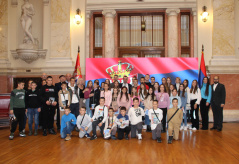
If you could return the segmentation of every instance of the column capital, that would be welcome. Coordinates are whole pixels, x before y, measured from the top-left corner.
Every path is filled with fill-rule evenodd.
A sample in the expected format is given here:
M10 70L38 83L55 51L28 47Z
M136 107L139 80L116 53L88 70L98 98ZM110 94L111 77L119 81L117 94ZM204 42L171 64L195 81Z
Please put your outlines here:
M169 16L176 16L180 13L180 9L176 9L178 8L174 9L166 9L166 14Z
M192 8L191 12L193 16L197 16L197 9L196 8Z
M86 18L91 18L92 14L92 13L90 10L86 10Z
M102 11L102 14L106 17L113 17L111 18L115 17L116 13L116 11L114 10L108 9L106 9Z

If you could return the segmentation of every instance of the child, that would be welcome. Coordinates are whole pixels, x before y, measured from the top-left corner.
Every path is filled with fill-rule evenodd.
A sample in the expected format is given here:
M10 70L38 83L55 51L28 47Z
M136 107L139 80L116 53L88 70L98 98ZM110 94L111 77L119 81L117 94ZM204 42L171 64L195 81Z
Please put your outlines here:
M179 89L178 97L179 95L181 100L181 105L180 109L181 108L183 112L183 121L182 121L180 130L187 130L187 113L186 106L188 97L187 99L187 93L185 89L183 84L180 84ZM184 127L183 125L184 122Z
M40 96L39 90L36 90L37 85L35 84L37 83L33 82L31 84L31 90L29 90L26 94L26 107L28 115L28 118L29 134L27 135L31 136L33 132L32 129L33 119L33 115L34 117L35 127L34 134L35 136L38 135L38 131L39 117L39 112L41 111Z
M145 116L144 110L140 107L139 106L139 100L138 98L134 98L133 101L134 105L135 106L130 108L128 113L130 122L131 122L131 136L132 138L136 138L136 129L138 132L138 139L141 140L142 140L142 128L143 122L142 124L143 118L141 118Z
M117 116L116 123L118 126L118 139L121 140L123 139L124 135L125 132L125 138L126 140L130 139L128 137L129 132L130 134L129 119L128 115L126 115L126 109L125 107L121 107L120 110L120 114Z
M106 119L107 119L108 114L108 110L107 106L103 105L105 104L105 99L106 98L102 97L100 99L100 105L99 105L95 108L95 112L91 120L92 123L93 121L92 126L93 130L93 134L90 140L94 140L97 139L96 132L96 127L98 126L100 127L101 135L104 136L103 133L104 128ZM105 85L107 85L106 83Z
M145 115L145 125L147 125L147 130L145 131L150 132L151 132L150 123L148 112L148 110L152 109L153 107L153 101L156 100L156 96L155 96L153 87L151 86L150 86L146 97L145 98L144 102L145 108L144 107Z
M177 91L176 89L173 89L172 94L172 96L170 96L170 102L169 109L173 107L172 100L175 98L179 99L178 100L178 108L181 108L181 98L178 96Z
M130 96L127 91L127 87L123 86L125 87L122 87L120 94L118 96L117 100L118 106L122 106L126 107L126 111L127 109L128 111L131 104L131 102L129 98L130 98Z
M109 130L109 134L111 134L111 139L116 140L116 137L115 137L117 129L115 122L116 118L116 116L114 116L114 113L113 108L109 108L109 115L106 120L105 125L104 131L104 135L107 135L105 134L106 130ZM105 139L108 139L106 136Z
M92 124L90 116L87 114L86 113L86 109L85 107L81 107L80 112L79 110L80 114L77 118L77 123L76 123L79 130L80 130L79 133L79 137L82 138L85 136L86 138L90 138L90 135L89 134L92 130Z
M115 113L116 112L117 112L119 107L117 101L118 95L118 91L120 91L116 88L113 88L112 99L112 107Z
M169 87L169 93L168 91L169 96L172 96L173 89L175 89L173 84L172 83Z
M140 96L138 95L137 88L135 87L132 88L131 97L131 108L133 105L133 100L136 96L139 100L139 104L140 102Z
M175 140L178 140L179 136L179 130L182 120L183 114L182 109L181 111L178 107L178 100L179 99L175 98L172 100L173 108L169 109L167 114L168 122L168 134L169 136L168 143L171 144L174 137Z
M153 102L153 108L149 110L149 118L151 121L152 136L153 140L156 140L157 138L157 142L160 143L162 142L161 137L161 131L162 127L161 123L163 116L163 111L159 108L158 107L158 102L159 101L155 100Z
M144 108L144 100L147 95L147 91L146 86L143 82L142 84L141 82L139 91L140 101L140 107L143 108Z
M15 89L11 92L10 103L10 115L14 115L16 119L12 123L11 128L11 132L9 138L11 140L13 140L14 136L14 132L16 131L17 125L19 122L19 133L20 137L26 137L25 133L23 132L24 128L24 118L26 110L25 105L25 90L23 89L24 87L24 82L18 82L17 88Z
M89 96L90 98L90 107L92 111L92 114L94 114L94 108L98 105L99 105L100 94L99 83L99 82L95 80L94 83L93 88Z
M73 130L74 130L76 123L76 119L74 114L70 113L71 111L69 107L66 107L65 109L65 113L62 117L61 122L61 129L60 134L61 132L61 138L66 140L67 141L71 139L71 136L70 135Z
M100 97L104 97L105 99L105 104L104 105L108 107L106 108L109 108L111 104L112 100L112 93L109 89L109 85L110 84L106 83L105 82L104 89L105 90L101 91Z
M64 115L65 111L64 109L67 107L70 107L71 98L70 96L70 92L65 88L67 88L67 84L66 82L62 82L61 87L63 89L58 92L59 103L60 113L60 122L63 115Z

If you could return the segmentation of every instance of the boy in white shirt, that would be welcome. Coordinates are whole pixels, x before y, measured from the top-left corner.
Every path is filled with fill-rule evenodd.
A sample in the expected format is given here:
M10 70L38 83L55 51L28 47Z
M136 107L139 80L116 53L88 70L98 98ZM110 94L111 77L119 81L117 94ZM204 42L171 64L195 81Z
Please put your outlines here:
M152 138L154 140L158 139L157 140L157 142L160 143L162 142L161 137L161 130L162 126L161 123L163 116L163 111L159 108L158 107L158 102L159 101L155 100L153 102L153 109L150 109L148 115L149 113L149 118L151 121Z
M117 127L115 123L116 119L116 116L114 114L113 108L109 108L109 112L108 110L109 115L106 120L105 125L104 131L104 135L107 135L105 134L106 130L109 130L109 134L111 135L111 139L116 140L117 138L115 136L117 131ZM105 137L103 138L108 139L110 138L105 136Z
M139 100L136 96L133 100L134 107L132 107L130 108L128 113L129 119L131 123L131 138L136 138L136 129L138 132L138 139L141 140L142 140L142 132L143 118L141 118L145 116L144 110L140 107L139 106Z
M104 136L103 133L103 132L105 125L105 121L107 120L108 112L108 108L104 105L105 101L105 98L103 97L101 97L99 103L100 101L100 105L98 105L95 109L94 115L93 116L91 120L92 124L93 132L93 134L90 140L94 140L97 139L96 132L96 127L99 126L100 128L101 135Z
M86 109L85 107L81 107L81 109L79 111L80 115L77 118L77 123L76 123L79 130L80 130L79 133L79 137L82 138L85 136L86 138L90 138L90 135L89 134L92 130L92 124L90 116L87 114L86 113Z

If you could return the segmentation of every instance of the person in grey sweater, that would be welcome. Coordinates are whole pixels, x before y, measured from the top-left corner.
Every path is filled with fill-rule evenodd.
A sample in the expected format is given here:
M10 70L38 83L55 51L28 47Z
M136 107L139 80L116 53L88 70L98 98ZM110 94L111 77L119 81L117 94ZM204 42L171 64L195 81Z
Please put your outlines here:
M90 138L90 135L89 134L92 130L92 124L90 116L86 114L86 109L85 107L81 107L80 112L79 110L80 114L81 115L78 115L77 119L77 123L76 123L79 130L80 130L79 133L79 137L82 138L85 136L86 138Z

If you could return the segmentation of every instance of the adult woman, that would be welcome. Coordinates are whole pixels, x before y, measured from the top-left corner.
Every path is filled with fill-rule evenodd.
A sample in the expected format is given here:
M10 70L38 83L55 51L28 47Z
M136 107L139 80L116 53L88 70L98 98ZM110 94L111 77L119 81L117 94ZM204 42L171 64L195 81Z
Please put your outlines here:
M181 102L181 107L180 107L183 111L183 121L182 121L180 130L185 129L183 130L187 130L187 109L186 111L187 98L187 96L188 98L187 93L183 84L180 84L178 94L179 98L180 96ZM183 125L184 123L184 127Z
M193 80L191 87L189 96L190 96L191 113L190 114L192 125L192 130L198 130L199 128L199 119L198 112L201 99L201 92L199 88L198 89L198 84L197 80ZM195 117L197 118L194 118L194 111L195 113Z
M166 123L167 109L169 108L170 102L168 92L167 94L165 85L161 84L160 87L160 92L156 94L156 95L158 102L158 107L163 111L163 115L162 126L163 127L162 132L164 132L165 134L166 130Z
M202 119L202 128L200 129L204 130L208 130L208 117L209 119L208 115L210 104L212 92L210 83L208 77L204 77L203 79L203 83L201 89L201 96L202 98L200 104L200 111Z
M78 95L79 103L79 108L83 107L84 105L85 107L84 98L84 92L83 92L85 88L84 81L82 78L79 78L77 81L76 92L77 97Z

